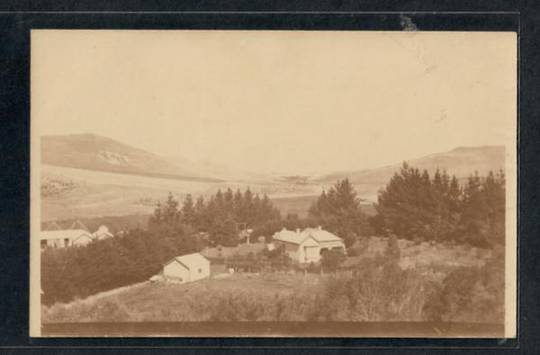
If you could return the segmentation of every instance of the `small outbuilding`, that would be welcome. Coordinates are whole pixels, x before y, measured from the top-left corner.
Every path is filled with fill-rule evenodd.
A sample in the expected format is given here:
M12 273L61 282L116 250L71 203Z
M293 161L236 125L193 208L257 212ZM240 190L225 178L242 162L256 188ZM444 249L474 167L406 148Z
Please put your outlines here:
M165 264L163 268L163 278L170 279L183 283L190 282L210 277L210 261L199 253L190 254L176 257Z

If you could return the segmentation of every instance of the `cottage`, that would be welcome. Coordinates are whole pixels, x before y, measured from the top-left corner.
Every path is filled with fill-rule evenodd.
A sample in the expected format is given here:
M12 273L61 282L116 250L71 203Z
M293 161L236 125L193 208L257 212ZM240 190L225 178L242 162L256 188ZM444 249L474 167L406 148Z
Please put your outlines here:
M66 230L41 231L40 240L42 249L47 248L45 247L61 248L73 246L83 246L88 244L93 241L93 235L86 231L82 229L70 229Z
M298 229L295 231L284 229L278 232L273 235L273 242L276 248L280 247L284 248L286 254L294 260L300 263L319 262L322 254L329 250L337 250L345 252L345 246L343 240L335 235L319 227L317 228L307 228L301 231Z
M183 283L190 282L206 278L210 276L210 261L199 253L195 253L174 258L165 264L163 268L163 276L166 278L175 280Z

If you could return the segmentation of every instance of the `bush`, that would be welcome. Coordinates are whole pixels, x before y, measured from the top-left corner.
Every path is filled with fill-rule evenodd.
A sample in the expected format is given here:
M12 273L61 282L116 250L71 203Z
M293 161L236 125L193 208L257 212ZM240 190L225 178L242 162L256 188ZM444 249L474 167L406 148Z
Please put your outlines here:
M504 292L505 288L504 275L504 255L500 255L505 251L498 251L486 263L483 267L462 267L451 272L444 280L442 285L437 291L432 293L424 308L425 317L430 320L437 320L458 322L504 323Z
M350 273L340 273L331 275L324 285L324 290L318 299L321 305L318 312L314 311L317 320L334 321L422 321L422 307L431 286L422 276L413 271L405 271L400 269L397 263L385 257L381 256L377 258L366 259Z
M335 272L341 264L346 258L343 252L334 250L329 250L321 254L321 267L324 272Z

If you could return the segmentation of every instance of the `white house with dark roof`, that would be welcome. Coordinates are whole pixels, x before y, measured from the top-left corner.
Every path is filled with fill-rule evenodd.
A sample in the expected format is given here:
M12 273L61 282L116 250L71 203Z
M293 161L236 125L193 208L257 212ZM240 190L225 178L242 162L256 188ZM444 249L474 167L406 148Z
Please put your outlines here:
M190 254L177 257L175 257L165 264L163 268L163 277L183 283L190 282L210 277L210 261L199 253Z
M301 231L298 229L295 231L284 229L278 232L273 235L273 242L275 246L284 248L286 254L292 259L300 263L319 262L324 251L333 250L345 251L345 245L342 239L335 235L319 227L317 228L307 228Z

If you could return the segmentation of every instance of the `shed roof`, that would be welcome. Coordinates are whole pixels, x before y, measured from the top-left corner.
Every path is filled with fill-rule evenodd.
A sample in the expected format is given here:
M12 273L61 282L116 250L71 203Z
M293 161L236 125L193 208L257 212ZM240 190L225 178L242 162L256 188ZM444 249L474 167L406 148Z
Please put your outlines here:
M70 229L66 230L61 230L41 231L40 236L41 240L45 240L66 239L64 238L75 239L84 236L88 237L88 238L92 239L92 235L86 231L81 229Z
M200 265L202 263L209 263L209 260L199 253L192 253L194 254L189 254L181 256L176 257L165 264L167 265L174 261L178 262L184 266L189 269L192 267Z

